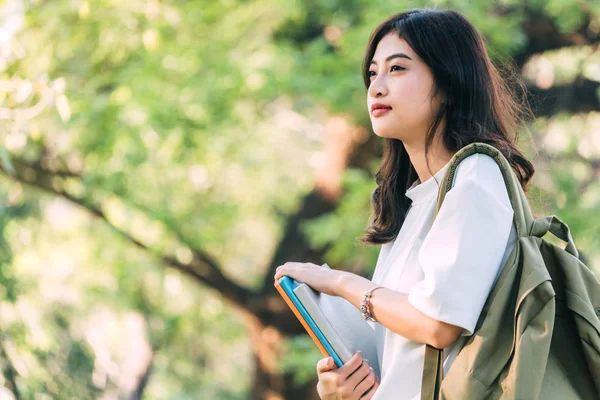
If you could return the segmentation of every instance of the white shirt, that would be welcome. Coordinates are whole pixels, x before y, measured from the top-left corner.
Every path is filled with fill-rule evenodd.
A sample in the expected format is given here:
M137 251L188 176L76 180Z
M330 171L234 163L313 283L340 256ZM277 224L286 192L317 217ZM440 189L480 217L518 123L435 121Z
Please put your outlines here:
M456 355L468 337L473 331L486 299L517 239L513 218L513 211L500 169L490 156L477 153L466 158L459 164L452 187L446 196L433 225L431 224L439 186L449 163L434 175L438 182L431 177L421 184L418 180L405 192L412 202L397 238L381 247L372 281L380 286L408 294L408 300L416 308L431 317L464 328L463 334L454 344L444 350L444 371L447 373ZM405 399L420 400L425 345L400 336L378 323L369 322L375 331L381 381L373 400Z

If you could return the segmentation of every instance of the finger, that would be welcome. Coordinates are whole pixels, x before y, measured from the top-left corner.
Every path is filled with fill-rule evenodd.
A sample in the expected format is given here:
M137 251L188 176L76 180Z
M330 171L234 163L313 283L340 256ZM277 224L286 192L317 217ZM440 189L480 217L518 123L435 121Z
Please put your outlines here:
M276 272L278 272L287 267L289 263L289 262L284 263L286 264L281 265L276 268Z
M365 392L373 386L376 382L376 377L373 370L369 368L368 372L361 381L359 381L354 390L359 396L359 397L365 394Z
M339 370L340 375L345 379L360 367L363 361L363 356L362 352L358 351L342 366Z
M373 371L372 370L367 362L363 361L362 365L353 373L348 377L346 383L353 391L364 379L368 377L369 373ZM364 393L365 388L360 394Z
M361 398L360 396L360 400L371 400L374 395L379 387L380 383L380 381L376 378L375 382L368 390Z
M334 369L335 365L334 361L331 357L327 357L320 360L317 364L317 372L320 374L331 370Z
M278 269L275 275L274 276L274 280L276 281L278 280L287 273L288 273L288 270L280 267L278 267L282 269Z

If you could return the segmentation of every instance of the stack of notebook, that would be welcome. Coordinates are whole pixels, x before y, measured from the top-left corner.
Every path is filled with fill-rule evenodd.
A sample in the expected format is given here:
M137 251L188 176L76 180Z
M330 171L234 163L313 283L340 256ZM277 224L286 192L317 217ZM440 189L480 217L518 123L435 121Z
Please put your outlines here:
M341 297L332 296L316 291L306 284L298 282L288 276L284 276L274 285L280 294L304 327L324 356L332 357L337 367L341 367L353 356L356 351L361 350L364 358L368 360L377 377L380 378L378 355L375 341L374 322L366 321L361 315L360 311L349 302ZM330 268L326 263L323 267Z

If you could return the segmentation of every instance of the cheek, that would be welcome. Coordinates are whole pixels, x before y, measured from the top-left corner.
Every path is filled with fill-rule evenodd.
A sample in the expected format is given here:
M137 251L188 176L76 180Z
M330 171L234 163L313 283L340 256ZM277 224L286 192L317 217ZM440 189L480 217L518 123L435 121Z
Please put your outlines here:
M404 105L405 107L414 108L420 108L423 103L427 100L428 96L429 87L423 84L424 78L418 75L410 75L397 80L394 85L393 92L394 101Z
M409 78L399 80L395 86L393 95L394 99L393 101L396 106L394 110L405 119L407 123L411 121L418 124L425 119L428 119L432 111L432 106L430 103L430 93L431 87L423 82L427 82L426 77L414 75Z

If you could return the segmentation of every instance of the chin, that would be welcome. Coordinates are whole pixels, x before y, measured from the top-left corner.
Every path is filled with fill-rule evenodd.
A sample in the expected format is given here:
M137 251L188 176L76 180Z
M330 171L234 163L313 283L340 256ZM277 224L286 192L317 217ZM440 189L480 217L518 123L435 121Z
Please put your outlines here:
M382 133L378 131L375 131L374 129L374 133L378 136L382 138L388 138L390 137L385 134L386 133Z
M372 127L374 133L378 136L384 138L391 138L389 139L395 138L397 132L389 127L385 126L381 126L377 124L373 124Z

